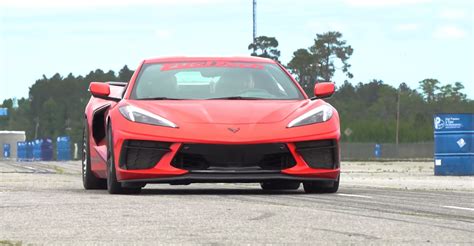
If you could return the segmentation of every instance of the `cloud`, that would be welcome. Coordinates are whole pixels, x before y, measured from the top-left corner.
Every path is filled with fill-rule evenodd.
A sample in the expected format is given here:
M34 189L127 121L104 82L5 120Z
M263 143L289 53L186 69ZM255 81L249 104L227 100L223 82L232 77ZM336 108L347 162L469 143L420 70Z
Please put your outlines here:
M171 37L172 35L171 31L169 30L164 29L160 29L155 31L155 36L159 39L167 39Z
M398 31L404 32L405 31L415 31L419 29L420 25L415 23L407 23L403 24L400 24L396 26L395 25L395 30Z
M452 20L459 20L464 19L467 15L466 11L461 9L444 9L446 10L442 10L439 14L439 17L443 19Z
M450 25L444 25L439 27L434 31L433 36L434 38L441 39L460 39L464 38L467 34L468 33L464 30L458 27Z
M344 0L345 3L351 6L358 7L387 7L404 5L415 4L428 3L432 1L430 0Z
M221 1L215 0L0 0L0 7L21 8L78 8L101 7L112 7L117 6L121 7L143 5L198 5L214 3L218 3Z

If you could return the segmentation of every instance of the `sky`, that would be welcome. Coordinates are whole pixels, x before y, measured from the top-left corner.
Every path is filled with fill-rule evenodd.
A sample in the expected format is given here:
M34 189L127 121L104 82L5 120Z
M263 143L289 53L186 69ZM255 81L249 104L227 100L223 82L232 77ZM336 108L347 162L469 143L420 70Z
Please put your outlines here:
M164 56L234 56L249 55L248 44L252 42L252 0L83 0L79 1L57 0L0 0L0 99L27 97L30 86L44 75L49 78L56 73L82 75L96 69L117 71L126 64L133 70L143 59ZM418 88L418 82L426 78L436 78L444 84L462 81L469 98L474 99L474 14L474 1L466 0L301 0L257 0L257 35L276 37L280 45L282 64L289 62L295 50L312 46L316 35L329 31L339 31L355 51L349 60L354 77L348 81L354 84L376 79L397 87L403 81L413 88ZM338 86L347 78L339 71L333 79Z

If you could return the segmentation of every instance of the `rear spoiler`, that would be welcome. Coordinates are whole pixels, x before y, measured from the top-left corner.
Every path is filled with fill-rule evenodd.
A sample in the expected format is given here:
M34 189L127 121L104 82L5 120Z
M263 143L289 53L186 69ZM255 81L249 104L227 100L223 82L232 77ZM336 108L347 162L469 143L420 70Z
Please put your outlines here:
M128 83L128 82L111 81L110 81L107 81L109 82L105 82L108 84L114 86L126 87Z

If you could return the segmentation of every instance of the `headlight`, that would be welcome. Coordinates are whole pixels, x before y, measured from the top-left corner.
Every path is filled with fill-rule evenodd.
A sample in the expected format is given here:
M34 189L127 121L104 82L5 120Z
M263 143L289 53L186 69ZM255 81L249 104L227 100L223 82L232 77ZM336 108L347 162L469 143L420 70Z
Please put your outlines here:
M312 124L328 121L332 116L333 114L333 108L327 105L321 105L298 117L289 123L287 127L289 128L298 126L302 126Z
M160 116L154 114L143 109L134 106L128 105L119 108L120 113L127 119L134 122L138 122L141 123L154 125L167 127L178 128L178 126L174 123Z

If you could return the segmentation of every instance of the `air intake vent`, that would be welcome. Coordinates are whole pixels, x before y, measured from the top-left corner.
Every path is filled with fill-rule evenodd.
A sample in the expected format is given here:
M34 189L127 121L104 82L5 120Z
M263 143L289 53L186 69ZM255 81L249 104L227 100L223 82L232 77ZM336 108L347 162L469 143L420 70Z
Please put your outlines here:
M337 144L336 140L320 140L318 141L311 141L299 142L295 143L296 151L302 156L304 160L311 168L331 169L339 167L339 158Z
M198 170L203 171L228 172L239 172L277 171L295 166L296 162L285 144L262 144L240 145L224 145L202 144L183 144L179 151L174 158L172 162L172 166L182 169L194 171Z
M123 143L120 159L120 167L124 169L134 170L135 169L148 169L154 167L161 159L164 155L170 151L169 146L170 148L171 143L164 142L148 141L131 140L127 140Z

